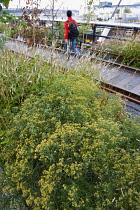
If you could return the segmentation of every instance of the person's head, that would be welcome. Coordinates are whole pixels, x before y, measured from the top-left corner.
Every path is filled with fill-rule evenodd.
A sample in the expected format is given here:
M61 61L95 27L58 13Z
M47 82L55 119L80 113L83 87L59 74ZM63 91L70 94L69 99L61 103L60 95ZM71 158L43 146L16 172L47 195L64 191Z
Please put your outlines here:
M72 16L72 12L73 11L69 10L67 12L67 17L71 17Z

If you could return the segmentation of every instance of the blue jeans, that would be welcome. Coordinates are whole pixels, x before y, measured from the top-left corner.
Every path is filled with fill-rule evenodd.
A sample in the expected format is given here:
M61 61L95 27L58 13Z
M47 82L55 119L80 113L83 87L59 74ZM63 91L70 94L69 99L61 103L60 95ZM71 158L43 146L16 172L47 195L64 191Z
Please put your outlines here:
M69 44L68 42L69 46L70 45L73 52L76 53L77 56L80 56L80 52L77 50L76 45L76 39L68 39ZM65 51L67 51L67 44L65 44Z

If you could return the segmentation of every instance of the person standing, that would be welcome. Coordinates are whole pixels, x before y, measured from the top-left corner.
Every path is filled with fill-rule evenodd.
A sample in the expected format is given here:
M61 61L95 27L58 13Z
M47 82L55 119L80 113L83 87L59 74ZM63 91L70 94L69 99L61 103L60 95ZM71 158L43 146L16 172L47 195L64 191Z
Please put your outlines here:
M69 10L67 12L67 16L68 18L66 22L65 20L64 27L64 31L65 47L66 52L69 44L69 46L71 46L73 52L79 57L80 57L80 52L77 50L76 45L76 39L78 35L77 25L78 25L76 21L72 18L72 12L73 11ZM73 24L73 29L71 30L73 30L71 33L70 29L72 28L71 24Z

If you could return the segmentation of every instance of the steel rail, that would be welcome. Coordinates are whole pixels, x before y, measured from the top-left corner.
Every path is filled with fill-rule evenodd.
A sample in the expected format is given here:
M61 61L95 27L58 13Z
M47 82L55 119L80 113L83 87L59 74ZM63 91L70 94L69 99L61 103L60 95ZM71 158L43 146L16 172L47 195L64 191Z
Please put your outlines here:
M129 69L130 71L140 73L140 69L138 68L133 67L129 66L119 63L108 60L107 60L100 58L96 57L92 58L91 56L91 61L95 59L103 62L109 63L116 66L119 66L120 68ZM65 51L59 48L55 48L55 51L58 51L64 54L65 52ZM76 54L72 52L71 51L71 55L75 56L74 55ZM140 61L140 60L136 59L133 60L139 61ZM85 56L87 55L83 55L83 57ZM44 45L43 47L45 47ZM83 49L85 49L84 47ZM123 55L122 57L124 57ZM129 57L128 59L130 59ZM46 47L47 49L47 46ZM117 57L117 54L116 55Z
M97 52L102 53L108 54L111 55L117 56L118 58L121 57L135 61L139 61L140 63L140 59L138 59L134 58L121 55L111 52L99 50L96 49L83 47L83 49ZM26 45L26 41L14 40L12 39L14 38L10 38L11 40L25 43ZM56 43L56 44L61 45L65 45L65 43L57 42ZM49 40L46 42L51 43L51 41ZM43 45L44 47L47 45ZM90 45L91 47L94 45ZM76 46L79 48L82 48L80 47ZM52 46L47 46L50 47ZM40 43L39 45L41 45ZM56 49L58 49L57 47Z
M140 63L140 59L138 59L134 58L121 55L111 52L99 50L91 48L92 49L88 48L82 48L84 49L93 51L101 53L103 53L116 56L119 57L117 58L122 57L128 59L130 59L134 61L139 61Z
M140 69L138 68L133 67L129 66L119 63L109 60L107 60L100 58L96 57L92 58L91 56L91 61L95 59L99 61L108 63L113 65L118 66L121 68L124 68L124 70L128 69L129 71L137 73L140 73ZM104 51L103 52L101 51L101 53L106 53L112 55L119 56L117 57L122 57L133 60L134 61L139 61L140 63L140 59L138 59L122 56L117 54ZM65 54L65 51L64 50L59 48L55 48L55 51L57 51L63 54ZM51 50L51 46L38 44L38 47L45 48L50 48ZM29 45L25 42L27 41L14 40L15 41L23 43ZM90 49L92 51L98 51L98 52L101 50ZM72 52L71 51L71 55L73 56L76 54ZM62 44L62 43L57 42L57 44L63 45ZM82 48L88 50L89 50L89 48ZM83 55L83 57L85 56L87 55ZM14 39L10 39L12 40Z
M126 69L129 69L131 71L139 73L138 72L140 73L140 69L138 68L134 68L136 67L129 66L116 62L110 60L106 60L101 58L96 57L92 58L91 56L91 60L93 59L100 60L100 61L112 64L116 66L122 67ZM119 58L120 57L128 59L133 61L137 61L140 62L140 59L137 59L128 57L113 53L109 52L107 52L104 51L100 53L105 53L111 55L113 55ZM57 48L55 48L55 50L60 52L64 53L64 50ZM97 51L97 50L86 48L82 48L84 49L93 51ZM74 55L73 51L72 53L71 51L71 55Z
M134 72L140 74L140 69L129 66L122 64L121 64L111 61L99 58L94 57L96 58L92 58L90 59L95 59L103 62L111 64L115 66L119 66L119 67L124 69L122 70L127 70L127 69L132 72Z
M137 95L131 92L120 88L108 83L102 83L102 86L101 84L102 89L103 89L109 92L116 94L120 94L122 98L124 98L135 103L140 105L140 95Z

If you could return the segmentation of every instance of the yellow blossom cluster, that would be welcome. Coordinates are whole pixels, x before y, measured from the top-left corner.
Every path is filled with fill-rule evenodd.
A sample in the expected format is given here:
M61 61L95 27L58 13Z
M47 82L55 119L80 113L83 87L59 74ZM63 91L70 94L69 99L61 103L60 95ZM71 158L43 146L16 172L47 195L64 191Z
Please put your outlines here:
M75 77L71 75L60 77L55 76L54 80L50 81L50 85L46 89L46 94L28 99L22 104L20 112L14 117L12 126L7 137L11 140L11 144L4 148L2 152L5 162L5 167L4 192L8 193L17 194L21 196L25 205L29 208L35 210L41 210L64 209L68 210L77 209L89 210L110 209L138 209L138 194L139 174L138 170L139 164L138 137L140 134L140 130L136 124L131 123L130 119L125 119L122 111L122 107L118 101L116 96L109 97L107 93L103 92L90 81L82 77ZM132 130L137 128L137 133ZM125 128L129 124L129 129Z

